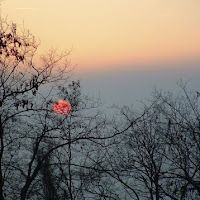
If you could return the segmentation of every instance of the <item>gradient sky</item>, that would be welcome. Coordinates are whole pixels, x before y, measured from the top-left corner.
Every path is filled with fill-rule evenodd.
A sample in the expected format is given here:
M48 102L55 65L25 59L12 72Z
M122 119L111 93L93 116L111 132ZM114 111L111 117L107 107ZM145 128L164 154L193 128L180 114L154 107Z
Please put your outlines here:
M72 48L71 60L72 64L77 66L79 72L87 72L92 74L92 79L88 81L88 85L95 85L104 91L108 90L108 85L114 80L113 85L110 90L114 91L117 84L120 89L119 81L121 85L128 80L135 80L120 88L125 91L128 85L137 84L136 81L142 80L143 88L149 91L149 85L162 85L159 81L166 79L166 81L173 77L177 79L183 78L188 79L193 79L199 71L200 65L200 0L58 0L54 1L46 0L5 0L2 7L3 15L8 15L8 19L21 24L24 22L26 28L29 28L34 35L42 41L38 52L42 52L52 47L61 50ZM176 68L176 77L172 76L174 67ZM163 76L167 72L169 77ZM151 84L147 81L151 80ZM98 84L98 77L100 81Z
M61 49L73 49L72 54L72 61L81 68L85 68L108 66L139 64L145 64L151 62L157 62L169 60L196 59L200 57L200 0L58 0L54 1L44 0L6 0L3 4L3 11L8 15L9 19L22 23L23 20L26 27L29 28L34 35L40 38L41 44L40 50L47 49L53 47Z

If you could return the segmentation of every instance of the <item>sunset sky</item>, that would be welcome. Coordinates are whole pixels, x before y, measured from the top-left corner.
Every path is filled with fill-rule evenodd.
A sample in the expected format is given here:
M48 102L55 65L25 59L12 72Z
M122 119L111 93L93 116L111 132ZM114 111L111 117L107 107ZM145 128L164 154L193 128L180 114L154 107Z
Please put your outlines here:
M163 72L176 66L178 69L192 67L197 69L200 63L200 0L58 0L54 1L40 0L7 0L3 2L2 10L3 16L7 15L8 19L21 24L24 22L26 28L30 29L33 34L41 41L39 52L52 48L57 48L61 50L68 49L72 49L71 61L79 70L84 72L88 71L92 72L95 70L102 74L103 70L111 70L111 71L127 69L127 71L134 70L145 70L143 71L163 70ZM175 78L184 78L184 74L178 76Z

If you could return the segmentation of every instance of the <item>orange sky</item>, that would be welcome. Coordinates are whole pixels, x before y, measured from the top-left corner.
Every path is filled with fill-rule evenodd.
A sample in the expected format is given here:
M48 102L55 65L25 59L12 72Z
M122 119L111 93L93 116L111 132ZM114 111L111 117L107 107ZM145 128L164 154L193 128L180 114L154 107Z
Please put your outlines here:
M30 29L33 34L41 40L40 52L53 47L61 50L73 48L71 58L73 64L84 70L94 68L99 68L103 66L108 66L113 67L126 65L131 66L155 62L199 59L200 55L200 0L59 0L55 1L39 0L7 0L3 2L2 12L4 16L8 14L8 19L18 23L25 22L25 27Z

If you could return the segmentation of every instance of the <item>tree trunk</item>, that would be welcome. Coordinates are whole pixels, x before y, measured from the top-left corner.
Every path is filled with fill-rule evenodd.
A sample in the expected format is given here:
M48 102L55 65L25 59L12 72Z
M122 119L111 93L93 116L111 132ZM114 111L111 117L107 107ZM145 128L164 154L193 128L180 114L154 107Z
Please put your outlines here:
M4 200L3 191L4 182L3 178L2 165L2 160L4 148L3 137L3 129L1 119L1 114L0 117L0 200Z
M20 196L20 200L26 200L26 197L28 189L30 185L31 184L27 184L22 188Z

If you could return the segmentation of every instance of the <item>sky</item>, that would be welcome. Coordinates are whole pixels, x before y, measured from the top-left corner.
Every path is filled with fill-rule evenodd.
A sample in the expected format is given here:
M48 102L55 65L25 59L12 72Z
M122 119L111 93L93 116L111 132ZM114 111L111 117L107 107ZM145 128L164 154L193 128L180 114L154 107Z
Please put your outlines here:
M101 92L104 101L123 104L129 104L135 100L148 96L154 87L160 87L166 89L170 89L176 86L176 82L182 78L190 81L195 90L200 89L200 1L198 0L59 0L55 1L39 0L5 0L2 4L1 15L7 15L9 20L25 25L40 41L39 54L51 48L55 48L61 50L72 50L70 57L72 65L76 66L76 71L78 78L82 80L87 91L95 94Z

